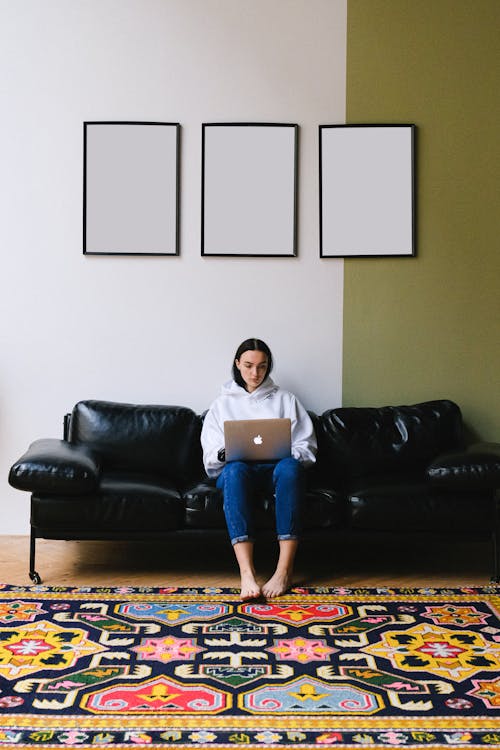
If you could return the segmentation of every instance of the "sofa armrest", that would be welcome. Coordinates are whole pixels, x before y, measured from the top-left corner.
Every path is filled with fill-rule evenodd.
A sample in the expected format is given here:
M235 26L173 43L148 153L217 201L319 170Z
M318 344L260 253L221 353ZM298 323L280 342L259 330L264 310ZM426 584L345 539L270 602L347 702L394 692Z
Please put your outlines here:
M435 459L427 468L426 472L428 478L433 485L452 489L475 490L473 489L484 490L500 488L500 443L476 443L464 450L444 454Z
M97 488L100 473L99 466L91 452L84 447L73 445L63 440L53 439L41 439L32 443L26 452L11 467L9 475L9 484L18 489L42 493L89 494Z

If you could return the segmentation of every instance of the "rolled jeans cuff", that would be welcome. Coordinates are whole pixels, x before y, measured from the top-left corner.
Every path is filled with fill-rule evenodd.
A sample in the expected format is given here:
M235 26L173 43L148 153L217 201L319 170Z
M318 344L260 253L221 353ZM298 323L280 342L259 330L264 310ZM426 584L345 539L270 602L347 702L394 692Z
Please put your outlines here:
M249 535L246 535L237 537L231 539L231 544L234 545L238 543L247 542L254 542L254 538L247 536Z
M297 540L300 538L297 535L293 534L289 534L285 535L278 535L277 537L278 541Z

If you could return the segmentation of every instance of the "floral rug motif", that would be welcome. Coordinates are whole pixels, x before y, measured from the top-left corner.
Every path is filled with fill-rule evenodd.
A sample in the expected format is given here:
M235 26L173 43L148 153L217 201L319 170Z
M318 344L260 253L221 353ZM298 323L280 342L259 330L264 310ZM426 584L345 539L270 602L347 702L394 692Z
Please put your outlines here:
M500 746L500 587L440 589L296 588L276 600L240 603L237 589L201 588L103 588L0 585L0 747L77 748L224 748L239 746L254 748L307 748L329 746L356 748L404 747L408 748L495 747Z

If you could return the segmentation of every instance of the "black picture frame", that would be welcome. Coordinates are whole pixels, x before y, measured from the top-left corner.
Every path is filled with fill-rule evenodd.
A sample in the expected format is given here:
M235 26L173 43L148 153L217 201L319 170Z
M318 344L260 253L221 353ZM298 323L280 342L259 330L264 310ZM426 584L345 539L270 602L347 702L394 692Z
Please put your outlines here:
M103 121L83 122L83 254L88 255L112 255L175 256L179 254L180 146L180 123L167 122L131 121Z
M292 257L297 255L298 124L285 123L238 122L202 123L201 256L248 257Z
M320 258L412 257L416 255L415 158L415 142L416 126L412 124L335 124L319 126L319 196Z

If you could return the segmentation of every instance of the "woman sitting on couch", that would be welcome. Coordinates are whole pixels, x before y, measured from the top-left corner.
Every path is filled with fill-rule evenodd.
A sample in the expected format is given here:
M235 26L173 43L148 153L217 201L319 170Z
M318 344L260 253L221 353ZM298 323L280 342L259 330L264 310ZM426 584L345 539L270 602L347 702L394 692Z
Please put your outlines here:
M247 339L237 348L232 367L233 379L222 386L221 393L206 413L201 436L205 469L210 477L217 477L217 487L223 490L225 518L241 574L241 600L257 599L261 596L274 597L283 594L290 585L300 529L300 516L304 490L303 468L314 463L317 447L312 421L304 408L294 395L276 385L270 377L273 361L269 346L259 339ZM288 417L291 421L291 456L278 461L262 463L239 461L225 462L224 425L225 420L260 419ZM273 489L275 496L276 528L279 545L279 557L275 573L262 587L257 583L253 557L254 533L253 510L252 506L254 491Z

